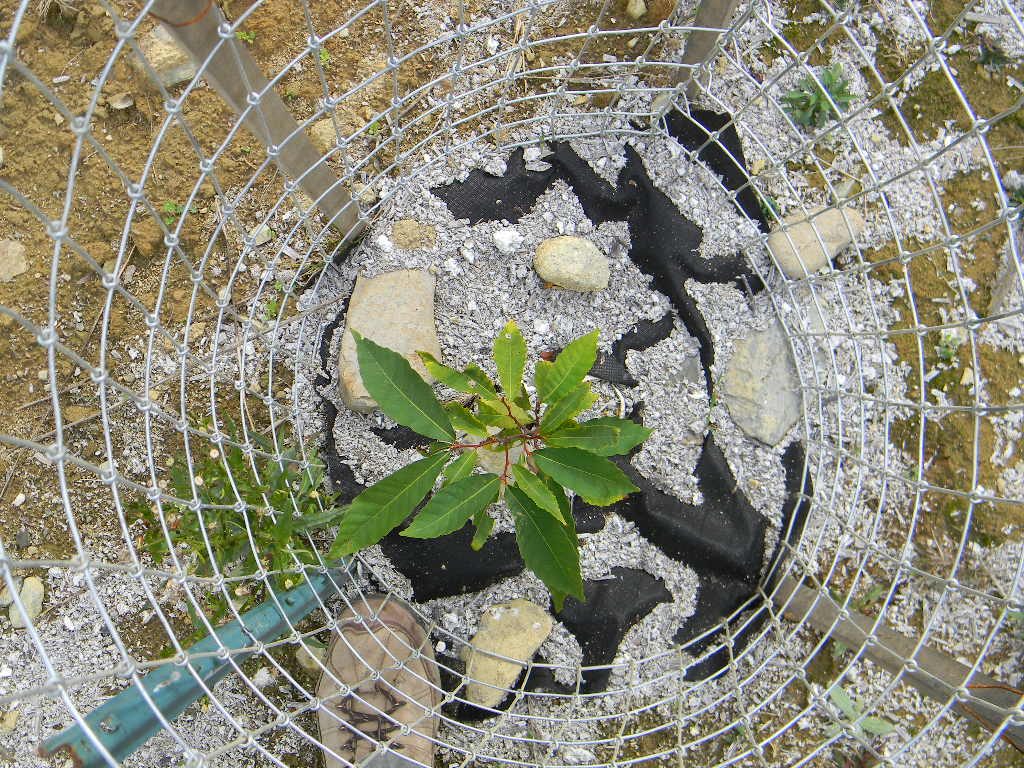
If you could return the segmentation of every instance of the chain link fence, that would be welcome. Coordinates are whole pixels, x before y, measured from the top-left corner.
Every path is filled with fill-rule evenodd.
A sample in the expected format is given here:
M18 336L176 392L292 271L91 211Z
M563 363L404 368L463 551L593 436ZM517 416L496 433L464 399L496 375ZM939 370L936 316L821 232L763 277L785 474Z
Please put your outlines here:
M1024 29L1019 4L898 0L756 0L742 3L586 0L515 2L148 2L144 6L63 0L0 3L0 349L4 363L0 559L6 619L0 637L0 756L18 765L65 764L73 756L88 765L315 765L324 758L316 683L341 610L365 611L366 596L402 582L378 554L327 561L339 489L333 457L346 458L322 412L337 377L332 338L348 299L338 272L415 195L495 162L500 177L512 153L559 141L574 143L599 172L605 143L651 149L668 140L671 115L721 115L721 121L647 166L653 178L695 164L704 193L672 199L722 250L742 253L763 285L764 314L782 326L799 385L797 520L777 521L757 586L726 615L679 645L641 640L603 665L545 657L527 661L501 706L467 718L469 633L438 600L413 603L435 647L442 681L437 765L1011 765L1020 760L1024 463L1021 458L1024 321L1020 235ZM772 479L725 449L737 482L753 499ZM725 309L703 309L723 361L737 327ZM748 225L714 228L722 209L742 211ZM611 675L603 691L586 687L595 667ZM707 396L713 422L724 361Z

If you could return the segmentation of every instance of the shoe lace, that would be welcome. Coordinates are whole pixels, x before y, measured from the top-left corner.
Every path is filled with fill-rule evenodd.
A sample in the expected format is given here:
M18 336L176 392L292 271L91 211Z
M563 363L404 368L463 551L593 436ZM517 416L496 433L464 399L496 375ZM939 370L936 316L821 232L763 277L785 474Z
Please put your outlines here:
M374 739L378 744L387 741L393 733L402 727L393 717L404 705L386 685L376 679L373 683L374 692L386 700L386 706L379 711L357 709L356 705L360 701L356 695L351 693L335 705L338 714L351 728L339 724L339 728L345 728L347 736L342 746L344 750L354 750L356 739L361 734ZM405 748L402 743L391 744L391 749L396 751Z

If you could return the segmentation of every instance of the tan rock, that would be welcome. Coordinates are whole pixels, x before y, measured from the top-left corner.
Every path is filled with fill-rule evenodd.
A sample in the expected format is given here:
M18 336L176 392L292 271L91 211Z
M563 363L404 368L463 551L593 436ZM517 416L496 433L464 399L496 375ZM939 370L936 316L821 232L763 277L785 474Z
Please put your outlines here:
M840 209L819 207L806 213L802 211L785 218L779 228L768 236L767 242L768 248L785 275L791 279L801 279L827 266L834 257L860 235L865 226L864 218L855 210L850 208Z
M647 7L644 0L628 0L626 7L626 14L628 18L635 21L643 17L647 12Z
M13 709L5 713L0 720L0 732L7 733L12 733L17 726L20 716L20 711Z
M0 244L0 283L8 282L27 271L28 265L25 245L15 240L2 240Z
M19 595L25 614L20 610L17 604L13 603L9 606L9 618L14 629L26 628L28 622L37 618L42 611L44 592L43 582L36 575L25 578L20 590Z
M579 291L599 291L607 288L610 276L610 267L608 258L590 241L584 238L575 236L560 236L544 240L538 245L534 260L534 267L539 276L547 282L563 288Z
M404 219L395 222L392 228L391 241L399 248L405 250L413 250L425 248L433 248L436 242L436 230L434 226L423 224L413 219Z
M469 683L466 694L469 701L485 707L495 707L501 702L524 668L550 633L553 625L551 617L540 607L530 601L520 599L505 603L493 605L484 614L478 631L467 648L463 652Z
M326 649L306 644L299 646L296 652L296 660L300 666L308 671L317 673L321 672L323 668L321 663L326 653Z
M426 270L399 270L371 278L358 276L349 304L339 357L340 393L345 404L354 411L369 412L378 407L364 386L359 373L353 329L379 344L402 354L426 380L432 381L416 352L427 351L440 360L441 354L434 316L434 277Z
M162 26L158 25L139 41L139 46L147 61L154 71L163 86L171 87L195 77L196 69L189 55ZM136 56L132 62L138 70L148 76L148 72Z
M311 124L309 128L310 139L314 145L322 154L326 154L334 149L337 145L340 131L342 139L353 134L362 122L357 123L355 117L348 113L340 110L334 113L334 117L325 117Z
M131 225L130 235L133 243L141 256L146 260L164 257L168 249L164 242L164 233L157 221L147 214L145 217L134 220Z

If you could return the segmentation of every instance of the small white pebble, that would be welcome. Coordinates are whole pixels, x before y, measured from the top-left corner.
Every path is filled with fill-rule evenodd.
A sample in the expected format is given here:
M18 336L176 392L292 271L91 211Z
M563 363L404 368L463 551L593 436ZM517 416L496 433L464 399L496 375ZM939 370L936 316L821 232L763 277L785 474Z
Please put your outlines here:
M26 495L23 493L18 493L12 502L12 506L16 507L20 507L26 500Z

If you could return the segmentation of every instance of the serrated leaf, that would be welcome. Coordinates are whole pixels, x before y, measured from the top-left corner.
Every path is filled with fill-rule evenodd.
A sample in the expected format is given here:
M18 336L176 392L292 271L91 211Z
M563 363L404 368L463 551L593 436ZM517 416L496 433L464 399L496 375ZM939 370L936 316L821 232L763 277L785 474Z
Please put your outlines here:
M535 382L538 398L541 402L550 403L557 401L578 385L593 367L596 361L597 352L598 330L594 331L573 341L564 348L553 363L538 361L535 373Z
M468 450L445 467L443 471L444 479L443 485L446 486L457 481L469 476L476 465L477 461L477 456L476 452L472 450Z
M649 437L653 430L638 424L630 420L613 417L600 417L572 426L564 426L545 438L548 445L559 447L576 447L603 456L621 455L626 454ZM607 434L604 430L610 428L615 431L615 438L602 443L603 436Z
M630 493L639 490L618 467L606 459L576 448L545 448L534 453L533 458L539 469L548 475L563 487L573 490L587 503L598 506L605 506L620 500Z
M400 535L411 538L435 538L456 531L478 512L497 500L501 480L497 475L486 473L467 477L452 483L438 491Z
M537 507L524 491L514 485L506 488L506 501L515 521L517 545L525 563L541 580L551 592L556 611L563 609L565 597L570 595L584 601L582 578L579 561L579 552L575 538L571 532L551 515Z
M859 723L862 730L868 733L878 736L884 736L894 731L896 726L881 717L869 716L862 719Z
M593 393L588 382L581 382L561 398L547 406L541 420L541 432L549 432L553 431L580 413L592 406L597 399L597 395Z
M471 412L466 408L460 404L455 402L448 402L443 407L455 429L464 432L477 436L483 437L487 436L487 426Z
M334 559L353 553L378 542L407 517L430 491L443 467L450 457L447 452L439 452L404 467L365 490L354 499L341 521L337 536L329 552L329 558Z
M493 345L493 357L504 394L510 399L517 397L522 388L522 380L525 367L527 351L526 343L514 320L510 320L495 339Z
M563 517L557 500L550 490L538 476L520 463L512 466L512 472L516 485L525 492L538 507L552 515L564 525L566 521Z
M494 520L488 513L486 509L477 512L474 516L473 521L476 530L471 542L471 547L474 551L478 551L483 547L494 528Z
M452 441L456 437L453 428L443 408L429 386L402 355L377 344L353 330L356 344L360 375L367 390L389 417L422 435L442 441Z

